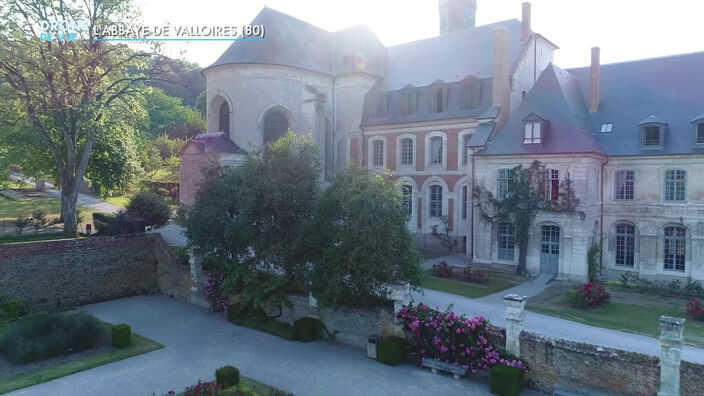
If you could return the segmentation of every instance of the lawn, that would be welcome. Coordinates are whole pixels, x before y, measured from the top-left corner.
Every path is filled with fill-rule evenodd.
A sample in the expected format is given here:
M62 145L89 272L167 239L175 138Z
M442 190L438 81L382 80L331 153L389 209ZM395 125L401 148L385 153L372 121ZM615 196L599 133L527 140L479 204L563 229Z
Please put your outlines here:
M82 371L152 351L164 347L162 345L132 332L132 345L125 348L116 348L108 352L66 362L55 366L42 369L10 378L4 378L0 377L0 394L7 393L19 389L35 385ZM111 324L103 322L107 332L110 331Z
M55 218L60 212L60 199L9 199L3 196L0 196L0 219L14 220L21 216L30 218L35 210L42 210L49 216L53 215Z
M431 270L424 270L421 280L421 287L434 290L457 295L469 298L477 298L500 292L521 283L524 279L515 275L496 272L490 272L489 282L486 284L473 283L438 277L433 276Z
M146 177L145 181L153 182L170 183L179 183L179 169L177 168L172 169L168 168L161 168L151 177Z
M529 299L526 309L535 312L558 317L594 326L607 328L654 337L659 337L660 333L659 324L660 315L679 317L686 317L685 310L685 299L678 299L668 298L668 300L674 300L672 304L651 303L646 299L632 298L630 303L619 297L617 301L613 301L603 306L590 309L579 309L570 307L563 292L559 294L553 294L549 300L538 296ZM685 343L699 347L704 347L704 323L687 319L684 332ZM661 302L666 298L660 298Z
M103 199L106 201L122 208L125 208L134 194L127 194L120 196L110 197Z

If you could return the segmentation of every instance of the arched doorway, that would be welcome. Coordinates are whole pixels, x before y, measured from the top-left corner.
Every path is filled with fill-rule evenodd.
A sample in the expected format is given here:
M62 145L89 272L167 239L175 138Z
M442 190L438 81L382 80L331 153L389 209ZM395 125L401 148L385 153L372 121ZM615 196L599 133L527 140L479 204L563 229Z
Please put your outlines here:
M230 110L228 102L224 101L219 108L219 116L218 121L219 131L224 132L229 136L230 130Z
M560 227L553 225L543 225L541 228L541 246L540 265L541 273L556 274L558 273L560 248Z
M281 111L273 110L266 114L263 124L263 138L264 146L271 142L275 141L286 133L289 128L288 118Z

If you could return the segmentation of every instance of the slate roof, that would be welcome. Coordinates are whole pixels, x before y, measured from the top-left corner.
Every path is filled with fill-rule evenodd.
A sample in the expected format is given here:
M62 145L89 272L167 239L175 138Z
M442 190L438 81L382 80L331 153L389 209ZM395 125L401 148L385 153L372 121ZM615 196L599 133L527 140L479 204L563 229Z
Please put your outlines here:
M341 73L342 56L347 53L361 55L367 61L363 71L377 75L383 74L385 51L384 46L367 26L361 25L335 32L330 32L284 13L265 6L253 20L250 25L265 25L265 39L260 41L235 41L209 68L226 64L249 63L279 65L296 67L328 75L337 75Z
M589 118L588 110L583 100L577 80L567 72L550 63L519 107L512 115L502 130L496 134L491 142L483 153L488 154L535 154L589 152L604 153L594 134ZM534 114L548 121L547 127L541 131L542 144L523 144L524 138L524 118Z
M399 90L409 83L418 86L427 86L439 79L446 82L459 81L470 75L480 78L490 78L493 74L494 50L494 30L503 27L509 31L510 43L510 54L509 61L512 66L518 58L520 51L521 22L516 19L471 28L458 30L450 33L426 39L393 46L387 48L386 70L384 74L383 89L388 90Z
M226 133L222 132L211 132L199 134L193 137L190 142L194 144L204 153L223 153L246 154L246 151L242 149L230 139Z
M704 52L601 65L600 102L597 113L588 112L590 81L590 67L565 70L552 65L543 72L533 88L502 130L497 133L485 151L486 154L534 154L595 152L616 156L704 153L704 147L694 145L694 129L692 122L698 119L704 110ZM549 121L548 130L543 135L543 145L523 145L524 125L522 119L531 113L535 113ZM666 124L662 148L643 148L641 144L641 133L639 125L645 122L656 122ZM612 133L600 133L602 123L613 123Z

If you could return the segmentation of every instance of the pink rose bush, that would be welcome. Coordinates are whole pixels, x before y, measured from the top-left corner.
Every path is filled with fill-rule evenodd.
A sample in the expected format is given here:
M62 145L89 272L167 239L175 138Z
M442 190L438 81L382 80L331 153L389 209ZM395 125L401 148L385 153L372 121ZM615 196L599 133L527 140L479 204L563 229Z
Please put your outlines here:
M396 316L403 324L404 330L409 340L409 354L420 362L424 358L432 358L464 368L467 372L475 372L479 370L487 370L497 364L502 364L515 367L527 372L526 364L519 360L508 359L501 357L498 349L489 343L487 329L488 322L482 315L470 319L464 315L458 316L448 308L443 313L437 309L432 309L423 304L414 305L411 303L398 311Z
M227 307L227 298L222 295L221 287L223 282L225 278L225 275L220 273L210 273L207 281L205 286L203 290L203 295L211 302L211 306L214 311L224 311Z

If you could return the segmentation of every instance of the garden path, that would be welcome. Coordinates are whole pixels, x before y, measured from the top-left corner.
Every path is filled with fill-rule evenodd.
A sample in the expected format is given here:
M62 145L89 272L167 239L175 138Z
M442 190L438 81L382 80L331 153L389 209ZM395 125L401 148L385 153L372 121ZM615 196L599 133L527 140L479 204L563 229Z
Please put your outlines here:
M11 393L8 395L48 395L57 396L81 394L90 395L148 396L153 394L160 395L171 390L180 391L199 380L214 380L214 369L227 364L237 365L243 375L293 393L306 396L326 395L490 395L487 384L466 379L458 381L448 376L432 374L428 371L409 364L391 367L366 358L363 350L329 342L302 343L284 340L271 335L228 323L223 314L215 314L193 305L163 296L140 296L84 306L80 309L105 321L130 324L134 331L165 345L163 349L78 373ZM528 396L538 395L530 390L521 394Z

